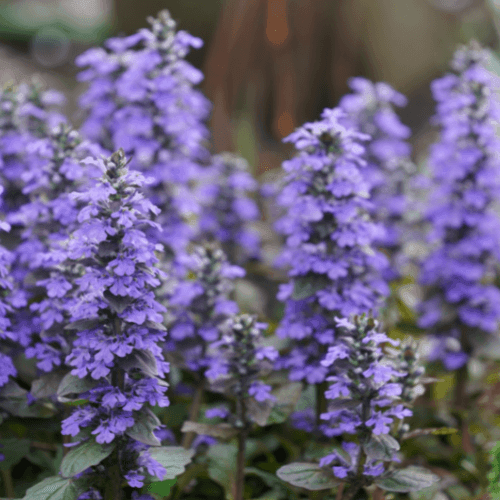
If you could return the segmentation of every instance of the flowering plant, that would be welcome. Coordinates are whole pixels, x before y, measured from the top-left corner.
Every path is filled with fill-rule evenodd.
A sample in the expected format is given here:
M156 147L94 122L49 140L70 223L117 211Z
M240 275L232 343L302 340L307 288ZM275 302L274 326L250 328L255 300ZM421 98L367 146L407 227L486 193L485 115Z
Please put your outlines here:
M321 415L321 419L326 421L324 432L329 437L350 435L354 438L343 441L341 447L321 458L318 465L301 463L287 465L277 471L278 476L294 485L313 490L329 489L339 484L340 480L348 485L342 499L354 499L361 488L375 483L384 490L402 492L417 491L436 482L438 478L421 467L411 466L405 469L390 469L387 464L398 460L397 453L400 448L397 438L402 425L394 426L395 418L402 422L404 418L412 415L412 411L408 408L419 393L419 378L424 372L416 366L413 359L406 359L393 349L392 353L383 353L382 344L389 343L396 347L398 343L377 330L378 323L371 318L360 316L351 321L336 318L336 323L342 330L336 343L329 348L322 365L330 368L333 374L326 379L330 384L325 394L328 401L328 411Z
M500 219L495 211L500 193L500 184L498 150L500 145L496 132L500 118L500 108L495 91L498 79L484 68L488 57L484 50L474 44L457 50L451 65L453 72L433 82L432 89L437 105L437 113L433 121L441 128L439 141L432 146L429 159L433 174L434 186L426 219L430 224L429 240L432 245L431 251L422 264L420 282L427 287L428 293L420 308L419 325L438 335L432 358L441 360L448 369L457 369L465 364L474 347L474 338L485 332L492 334L496 332L500 318L500 292L494 282L500 258Z
M295 344L289 354L280 360L279 366L289 370L291 380L305 380L309 383L319 383L325 380L328 371L320 363L329 344L334 341L336 326L332 321L335 314L348 315L376 310L383 296L388 294L388 286L380 274L388 265L387 259L372 247L375 239L384 229L370 220L368 209L370 205L368 199L370 186L361 173L366 164L362 142L370 138L352 126L346 127L340 124L345 115L339 108L324 110L321 121L305 124L285 140L294 143L298 153L296 157L284 163L286 185L277 201L287 209L287 214L278 222L277 229L287 236L286 245L279 259L279 264L290 266L290 282L281 286L278 298L285 302L285 313L277 332L279 336L293 339Z

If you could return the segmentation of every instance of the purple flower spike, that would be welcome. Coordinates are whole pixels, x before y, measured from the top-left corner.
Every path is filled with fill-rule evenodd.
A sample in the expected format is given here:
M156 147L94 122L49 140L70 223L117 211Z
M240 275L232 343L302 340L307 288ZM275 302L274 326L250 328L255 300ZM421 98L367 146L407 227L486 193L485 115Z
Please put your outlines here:
M79 76L80 80L89 82L89 86L79 101L86 114L81 133L111 151L122 147L131 158L129 167L151 175L152 182L145 188L146 195L162 210L158 220L162 227L161 239L171 257L183 252L195 233L194 228L187 224L186 218L199 213L200 209L193 185L200 177L201 165L209 162L210 156L206 147L209 134L204 122L209 118L210 102L194 87L204 78L200 72L184 60L192 47L199 48L203 42L183 31L176 31L176 24L167 11L161 11L156 19L149 18L150 29L142 29L134 35L123 38L112 38L105 43L105 48L92 48L75 59L78 66L86 68Z
M123 477L132 488L141 488L146 478L145 471L161 480L166 470L147 453L151 444L161 445L153 431L161 424L150 410L150 406L169 406L164 378L170 367L164 360L160 346L165 338L165 329L162 325L165 308L156 301L154 293L166 276L158 269L155 251L162 251L162 245L152 242L143 230L156 224L150 220L157 208L142 195L141 189L146 181L142 174L128 170L122 149L109 158L90 159L86 162L101 170L101 178L80 192L74 192L69 199L83 204L76 218L80 223L66 243L67 259L59 265L61 279L78 268L80 274L74 281L75 286L68 289L65 298L70 315L68 329L78 331L64 362L71 368L70 376L83 380L80 397L88 401L63 421L62 430L63 435L82 436L95 440L98 444L118 446L120 450L113 459L119 461ZM136 425L143 425L146 420L151 430L151 435L137 434ZM122 284L116 289L116 281Z
M0 167L2 184L5 190L5 202L2 207L3 213L8 213L13 210L17 210L26 200L25 196L21 191L24 184L22 176L37 170L36 157L32 155L29 146L33 145L37 140L45 137L52 128L67 121L59 110L64 102L64 95L52 90L45 90L37 81L30 84L23 83L17 86L9 85L0 90Z
M168 301L170 305L168 326L169 336L165 345L165 351L183 367L195 372L201 380L206 369L213 362L208 348L210 344L220 339L222 324L231 316L238 312L238 305L229 298L233 288L232 279L244 276L245 272L242 268L229 264L223 251L214 244L207 244L203 246L197 246L192 253L184 258L182 263L193 278L180 281L169 295Z
M275 359L277 352L273 348L261 346L263 330L268 326L257 322L255 317L245 314L241 314L228 319L221 327L222 334L220 340L211 344L210 349L213 354L211 366L207 371L206 376L213 381L213 388L232 395L236 400L236 410L234 415L229 415L225 417L230 423L237 427L246 427L251 425L252 415L249 405L248 400L253 400L258 403L268 402L272 403L276 401L275 396L271 394L271 387L259 379L273 368L269 359ZM267 354L267 360L262 355L263 349Z
M26 357L37 357L39 369L48 372L61 364L64 356L68 354L68 343L61 334L62 324L67 317L67 293L72 287L72 278L56 274L52 277L50 271L65 258L63 243L74 229L77 223L78 207L68 195L91 178L100 175L98 171L80 163L84 157L101 152L99 147L81 139L77 132L64 124L59 124L47 133L45 137L30 143L27 148L30 155L30 168L20 175L24 185L22 192L28 199L19 209L10 213L7 219L22 240L15 250L15 265L16 275L21 281L25 301L40 294L40 288L45 288L45 297L22 309L15 319L16 324L30 324L31 339L19 339L20 343L26 346Z
M350 79L349 84L354 93L343 96L338 106L346 112L344 123L353 125L366 134L370 135L371 139L365 143L367 164L364 170L364 176L371 185L371 202L370 213L375 221L383 223L387 232L375 240L376 246L387 249L391 258L391 271L386 275L388 279L395 278L402 263L400 252L401 242L407 231L403 224L403 216L408 207L408 202L405 191L405 186L408 182L408 176L416 169L409 159L410 147L407 141L411 133L410 129L401 123L393 107L406 106L406 98L384 82L375 83L360 77Z
M327 436L357 435L361 446L348 441L342 442L342 449L321 459L320 466L331 466L335 476L350 481L354 480L359 472L357 466L361 452L365 455L363 475L374 477L382 475L386 470L383 462L397 461L396 452L400 449L397 439L410 428L402 420L412 415L411 406L417 396L421 394L420 379L424 372L418 361L413 344L406 343L401 347L382 348L388 343L396 344L383 333L377 332L378 322L370 318L355 316L353 322L347 323L345 319L335 319L341 332L335 344L329 348L326 357L321 363L332 374L326 378L330 384L325 393L328 404L327 412L321 415L321 419L328 422L322 426L323 433ZM380 442L385 444L384 454L380 456ZM399 420L398 428L394 425Z
M495 208L500 196L500 163L498 155L500 144L497 134L500 118L500 107L497 96L498 78L486 70L487 53L474 42L457 50L451 65L453 72L433 82L431 88L437 104L437 111L434 121L440 128L439 141L431 147L429 161L434 183L426 218L430 226L428 239L432 249L422 265L420 283L428 288L427 298L420 306L420 326L439 336L432 357L441 360L447 369L456 369L464 365L473 351L475 332L496 333L500 317L500 292L493 281L500 258L500 219Z
M212 164L207 170L201 184L199 195L204 208L200 214L200 230L202 234L211 239L220 241L228 254L231 262L240 262L247 258L255 258L259 257L260 242L258 233L248 225L259 218L259 210L255 202L249 195L257 190L257 183L250 173L248 163L243 159L231 153L224 153L213 157Z
M328 346L333 343L337 327L332 320L335 315L347 316L377 310L383 296L388 295L389 289L381 274L388 265L388 260L379 252L373 250L374 242L384 234L382 226L372 222L369 215L370 204L368 200L370 186L365 180L364 171L366 167L364 142L370 138L352 126L344 126L340 123L347 117L339 108L324 110L321 121L305 124L284 140L294 143L298 153L292 160L284 162L283 166L286 171L285 184L277 202L288 211L277 225L277 229L286 236L286 245L279 259L279 265L289 267L290 283L282 285L278 298L285 302L285 313L277 332L279 336L295 340L292 350L278 362L277 367L287 369L291 380L304 380L312 384L323 382L328 371L320 363Z

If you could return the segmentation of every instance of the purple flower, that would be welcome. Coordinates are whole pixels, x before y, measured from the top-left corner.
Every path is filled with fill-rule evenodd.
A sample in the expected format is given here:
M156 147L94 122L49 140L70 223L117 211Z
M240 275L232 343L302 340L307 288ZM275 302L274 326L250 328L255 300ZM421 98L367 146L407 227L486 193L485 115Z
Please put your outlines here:
M209 344L220 339L220 327L232 314L236 314L238 310L236 303L227 299L233 289L232 278L244 275L244 269L229 264L223 251L214 244L206 244L202 246L196 246L191 254L183 256L182 264L190 274L191 278L180 280L169 295L168 300L170 305L169 338L165 346L165 351L174 353L180 359L178 363L196 373L198 377L203 378L203 374L212 362L212 356L208 351Z
M200 214L200 230L203 236L220 241L233 262L241 262L243 258L258 257L260 244L259 235L248 225L259 217L259 212L256 202L249 197L257 188L257 183L250 174L247 162L241 158L230 153L224 153L213 157L211 166L205 171L198 194L204 207Z
M431 87L437 106L434 123L440 127L439 141L431 147L429 159L434 184L425 218L431 228L427 238L433 247L422 264L420 283L428 288L426 299L420 306L421 317L419 324L438 339L432 357L443 361L447 369L457 369L465 363L472 352L472 342L469 338L478 330L493 333L497 331L500 314L500 292L492 281L500 256L500 220L495 210L500 194L500 167L498 155L500 144L496 131L500 117L500 108L495 90L498 85L497 77L485 70L488 54L475 43L458 49L451 64L453 72L433 82ZM453 339L458 348L449 349Z
M239 420L248 426L251 422L251 417L246 414L246 402L250 397L261 403L268 401L273 402L277 400L271 393L272 388L260 379L264 373L272 368L272 364L261 356L257 355L261 348L258 344L262 342L262 332L266 325L257 322L255 317L245 314L229 318L221 327L221 339L211 344L210 350L213 355L211 366L206 375L212 381L213 387L217 391L217 382L221 380L229 382L230 392L237 400L236 415L230 415L225 417L231 424ZM272 348L267 348L268 355L272 352Z
M76 64L87 69L79 74L80 79L88 82L89 86L80 99L80 104L86 113L81 132L108 150L123 148L131 158L130 168L145 172L152 178L152 183L145 187L148 198L161 208L158 220L162 227L161 234L155 235L167 246L167 252L175 255L184 251L188 243L194 236L193 228L186 223L186 217L199 214L200 206L194 186L210 157L206 145L209 134L205 124L210 112L210 103L194 86L202 81L203 75L184 60L192 47L199 48L202 41L182 31L176 31L176 24L167 11L161 11L156 19L148 19L151 27L126 38L112 38L105 43L105 48L91 49L76 59Z
M377 453L373 454L372 442L379 436L392 434L401 437L393 430L395 418L401 420L413 414L408 407L421 392L419 380L424 371L418 364L413 344L406 343L400 349L398 343L394 343L397 347L382 348L389 339L386 335L377 331L378 324L374 319L360 316L351 321L336 319L338 327L342 328L333 346L330 347L323 363L334 374L326 378L330 385L325 393L328 411L320 415L323 421L322 430L325 435L331 437L345 434L358 435L362 448L347 441L343 441L343 450L349 452L349 458L336 451L320 460L320 466L333 465L333 472L337 477L352 480L358 475L357 464L361 450L366 456L363 475L375 477L385 473L384 465ZM393 436L388 436L385 441L394 453L400 448ZM404 427L400 424L399 431Z
M312 384L325 381L327 370L319 364L327 348L333 341L337 327L332 320L335 315L346 316L376 310L383 296L389 293L388 287L381 274L388 264L387 259L373 248L374 243L383 233L383 228L370 220L368 197L370 186L363 174L366 167L365 150L361 143L370 138L350 124L343 126L346 115L341 109L324 109L321 121L305 124L285 140L294 143L298 153L292 160L283 163L286 174L284 187L276 200L287 212L277 223L277 229L286 236L286 244L277 264L289 267L290 284L283 285L278 296L285 304L285 314L277 330L278 336L295 339L291 350L278 361L277 368L287 369L292 380L305 380Z
M399 250L405 230L401 223L404 212L408 205L404 189L404 185L410 171L414 168L409 160L410 146L406 141L410 135L410 129L402 124L394 110L394 106L400 107L406 105L406 98L384 83L373 83L363 78L358 77L350 79L349 84L354 93L344 96L339 103L339 107L345 111L344 123L353 125L370 136L369 142L365 143L367 164L363 174L371 186L371 202L370 213L376 221L383 223L387 231L376 239L376 244L389 250L394 268L396 254Z
M145 202L140 188L147 182L142 175L128 170L122 149L110 157L86 162L102 169L102 177L68 198L85 204L79 213L80 225L74 230L65 245L67 256L50 278L49 290L52 283L63 283L68 274L79 268L80 273L72 287L62 287L67 290L61 300L66 300L70 323L83 320L82 326L72 341L65 361L74 376L95 381L95 386L80 396L89 402L79 408L63 421L62 433L75 436L84 429L95 437L97 443L105 444L118 441L120 466L129 485L134 488L142 488L146 472L161 477L165 470L147 455L148 446L130 437L130 429L139 421L155 417L148 408L154 406L164 407L170 404L165 394L167 385L163 380L169 368L163 357L161 346L166 336L161 324L165 308L156 301L153 291L160 286L166 275L157 267L158 260L154 252L162 249L143 232L152 214L150 203ZM115 294L113 286L116 279L126 279L128 293ZM126 218L113 216L118 212L128 214Z

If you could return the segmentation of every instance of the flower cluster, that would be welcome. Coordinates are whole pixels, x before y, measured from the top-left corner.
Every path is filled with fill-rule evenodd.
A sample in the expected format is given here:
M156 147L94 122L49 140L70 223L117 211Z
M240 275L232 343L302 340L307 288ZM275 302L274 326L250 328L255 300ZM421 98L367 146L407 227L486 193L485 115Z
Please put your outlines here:
M448 369L457 369L465 363L472 349L471 342L467 337L473 334L474 329L492 333L497 330L500 317L500 292L494 282L500 255L500 219L495 210L500 194L500 162L498 154L500 142L497 136L500 108L495 88L497 84L496 78L484 68L488 56L480 47L472 44L458 50L451 64L453 72L432 82L432 91L437 104L437 112L434 121L441 129L439 141L431 147L429 161L435 186L430 198L426 219L431 227L428 239L433 248L422 265L420 283L428 288L428 294L421 306L420 326L439 336L433 358L441 360Z
M130 172L127 167L124 153L120 150L107 159L86 160L102 171L101 179L81 192L76 192L70 197L85 204L77 216L79 226L72 234L67 246L67 259L61 267L67 269L80 268L80 277L74 280L75 288L65 287L64 272L50 277L53 285L58 280L68 292L71 316L68 328L78 330L70 354L65 358L72 376L82 381L73 392L89 402L79 407L63 422L62 434L89 438L94 435L97 443L114 443L118 438L122 448L119 454L120 468L131 487L142 487L146 468L149 473L161 477L161 466L149 458L148 444L160 444L157 439L134 430L136 424L146 419L153 428L160 423L148 409L147 405L167 406L166 383L162 380L168 371L168 365L163 359L160 343L166 338L161 324L165 310L155 299L154 290L159 286L163 273L157 269L155 251L162 251L161 245L150 242L143 229L157 225L149 219L159 211L140 191L146 180L139 172Z
M167 11L162 11L156 19L149 19L152 29L143 29L130 37L109 39L103 48L93 48L76 58L77 65L88 68L79 74L79 80L91 82L89 88L81 97L80 104L87 113L81 132L110 151L122 147L131 158L131 168L147 172L154 179L146 191L152 202L161 208L162 241L168 245L167 251L179 252L184 249L192 236L192 228L184 222L186 217L199 212L199 204L191 185L199 177L200 163L209 163L209 154L204 143L208 138L208 132L203 122L207 119L211 105L194 86L202 80L203 74L184 60L191 47L199 48L203 42L183 31L175 31L176 25Z
M38 139L43 137L55 126L66 121L59 109L65 101L64 95L52 90L44 90L40 84L34 82L31 84L7 85L0 92L0 169L3 186L5 190L5 202L2 207L3 211L7 213L18 208L25 200L21 192L23 184L22 176L37 166L32 164L33 159L28 146Z
M233 289L232 280L245 274L242 268L229 264L223 251L214 244L207 244L203 246L197 246L189 256L185 256L182 263L193 278L180 281L173 290L168 300L171 319L168 323L169 336L165 344L165 351L175 358L180 358L181 365L202 376L204 371L211 363L207 351L209 344L220 339L220 327L230 316L238 313L238 305L228 297Z
M263 402L267 400L274 401L274 397L271 393L271 387L259 379L263 373L272 368L271 362L277 360L278 352L271 346L259 346L262 340L262 332L267 325L256 322L255 317L246 314L242 314L228 319L221 327L222 332L221 339L213 343L211 347L219 356L212 359L212 363L205 375L210 379L226 378L230 383L230 394L242 404L244 400L250 397L259 402ZM247 421L245 410L242 406L241 411L237 411L237 417L243 422Z
M2 347L0 350L0 394L1 388L7 384L9 377L17 375L17 371L13 363L11 354L12 348L16 346L17 342L17 336L11 332L11 322L10 317L13 311L12 303L12 293L13 287L12 278L9 278L10 268L14 255L2 246L0 246L0 288L2 295L0 302L0 338ZM3 222L0 225L0 229L6 231L10 229L7 223ZM0 186L0 195L3 190Z
M328 411L320 416L327 422L322 431L328 436L357 435L359 439L359 444L345 441L342 446L345 453L334 452L320 460L320 466L331 465L336 478L354 478L357 474L362 452L367 456L363 466L363 475L378 476L385 472L384 461L395 460L395 453L399 448L397 441L389 436L395 419L402 419L413 414L407 406L413 401L413 395L407 394L403 395L405 385L413 385L420 375L414 369L411 374L402 370L403 364L398 358L383 351L382 344L389 343L394 346L399 344L377 330L378 323L371 318L355 317L353 323L345 319L336 319L337 325L344 330L335 344L329 348L325 359L320 363L334 373L326 379L330 384L325 396L329 401ZM378 455L374 442L380 442L379 436L386 436L383 441L391 452L384 459Z
M204 209L200 214L199 222L201 234L210 239L220 241L229 256L232 249L239 250L240 257L230 258L231 262L240 261L245 257L258 258L260 243L258 234L249 227L249 223L258 219L259 211L256 202L250 198L249 194L256 191L257 183L248 170L248 163L242 158L231 153L223 153L213 157L211 166L207 170L199 194L203 202Z
M294 143L298 153L292 160L284 162L283 166L287 173L285 186L278 198L278 203L287 209L287 214L277 223L277 229L288 238L278 263L289 268L290 283L282 285L278 298L286 303L284 317L277 331L277 335L295 340L293 350L279 362L279 366L288 369L292 380L306 380L310 383L322 383L328 370L320 364L328 345L333 343L336 326L333 321L334 314L345 316L376 310L382 297L388 294L388 287L381 274L388 264L387 259L372 248L375 240L383 236L383 227L369 219L369 185L364 178L362 171L366 164L364 159L365 149L360 143L370 138L353 127L345 127L340 122L346 114L338 109L324 109L321 121L305 124L285 140Z
M371 205L370 213L375 220L383 223L386 229L384 237L374 243L386 249L391 253L393 268L404 234L401 222L408 205L405 193L405 188L412 165L409 158L410 146L406 141L410 136L411 130L401 123L394 109L395 106L401 107L407 104L406 97L397 92L388 84L381 82L374 84L365 78L357 77L350 80L349 85L354 92L341 98L338 106L348 114L344 121L352 124L372 138L365 144L367 164L364 170L364 176L371 186Z
M18 232L20 241L15 250L15 275L26 297L31 303L30 310L20 308L16 317L16 329L23 340L22 344L27 344L25 337L32 338L25 354L28 358L37 357L39 369L47 372L52 370L53 366L60 366L69 346L61 331L64 316L65 302L63 298L70 287L70 280L49 280L49 269L64 260L65 254L61 244L76 227L78 211L76 204L68 195L80 184L98 175L97 169L90 168L79 162L86 156L99 153L100 148L82 140L76 131L61 122L42 138L31 143L27 149L30 156L30 168L22 174L21 179L23 183L22 194L28 198L27 202L8 215L7 219ZM44 295L40 301L41 287L45 287ZM32 317L35 310L39 316Z
M78 211L74 203L69 197L69 193L85 180L98 175L98 170L93 171L80 162L90 155L97 155L102 152L98 146L82 140L78 132L65 124L61 123L27 146L27 151L30 155L30 168L21 174L21 178L23 185L22 194L28 197L28 201L15 212L9 214L8 221L13 225L22 227L21 243L16 249L19 261L31 270L56 264L47 253L48 247L53 253L56 240L63 240L67 238L68 229L75 225Z

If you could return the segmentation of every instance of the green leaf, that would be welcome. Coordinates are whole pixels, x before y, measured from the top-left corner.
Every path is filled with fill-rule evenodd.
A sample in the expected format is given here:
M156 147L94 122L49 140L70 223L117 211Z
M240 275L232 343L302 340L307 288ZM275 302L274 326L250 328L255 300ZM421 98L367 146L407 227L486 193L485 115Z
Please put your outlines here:
M185 433L190 432L194 432L197 434L206 435L226 440L238 436L239 430L234 428L229 424L224 423L216 424L212 424L200 423L189 421L185 421L180 431Z
M64 397L72 394L77 395L88 391L94 387L98 382L90 378L80 378L69 373L62 379L57 391L57 395L60 402L68 402L80 399L81 398L71 397L70 398Z
M0 461L0 470L7 470L15 465L30 452L30 442L28 439L10 438L0 439L0 451L5 457L4 461Z
M106 300L111 308L117 313L120 314L132 303L134 299L130 297L117 296L113 294L107 289L103 294L103 296Z
M247 413L252 420L260 426L276 424L284 422L293 411L302 393L302 384L297 382L284 384L270 392L276 398L275 402L268 400L263 402L259 402L252 398L246 400Z
M161 464L166 470L166 474L163 478L162 481L173 479L184 472L187 465L190 463L195 451L191 449L187 450L182 447L176 447L172 446L170 447L158 447L149 449L147 453L155 460Z
M458 429L447 427L440 428L415 429L409 432L402 435L401 440L405 440L421 436L430 435L449 435L457 433Z
M146 375L153 378L158 376L157 360L152 352L148 350L139 349L135 349L131 353L118 361L119 366L128 372L133 369L137 369Z
M400 492L404 493L407 492L418 491L431 485L440 480L439 477L428 470L424 468L416 466L411 466L404 469L393 470L383 477L379 478L375 482L380 488L389 491Z
M305 276L295 277L293 281L294 286L291 298L295 300L302 300L307 298L313 295L317 292L325 288L332 281L325 275L319 275L312 273L310 273Z
M268 400L261 402L257 401L253 398L247 398L245 402L246 412L249 418L260 426L266 426L271 413L272 409L272 402Z
M27 490L23 500L76 500L77 496L77 490L70 479L65 479L55 476L54 477L50 477L44 480Z
M131 428L127 429L126 434L139 442L153 446L160 446L161 444L160 440L155 436L154 431L161 423L159 419L148 409L140 413L136 419L136 423Z
M99 324L99 320L97 319L82 319L70 323L63 328L66 330L76 330L78 331L91 329L95 327Z
M358 400L349 399L345 398L339 398L328 401L328 411L351 410L360 406L361 402Z
M71 449L67 455L63 459L61 465L61 472L64 477L72 477L90 467L98 464L110 455L116 446L115 444L103 445L91 440L86 442Z
M27 396L28 392L13 381L9 381L0 391L0 408L14 416L23 417L48 418L53 416L56 410L53 404L48 401L37 401L29 406Z
M156 493L160 495L165 497L169 495L171 487L176 484L177 480L176 478L172 479L168 479L163 481L155 482L151 483L147 488L149 492Z
M283 423L294 410L301 395L303 387L301 383L297 382L288 383L272 391L272 395L276 396L276 402L273 407L267 421L267 425Z
M233 493L232 490L236 480L236 460L238 451L236 446L233 444L220 443L209 447L209 449L206 454L209 461L207 472L210 478L221 485L225 489L226 497L231 497Z
M63 370L57 370L50 373L43 374L39 379L33 381L30 393L37 399L43 398L50 397L56 394L62 380L67 372Z
M366 444L362 446L368 458L372 460L379 460L388 461L393 459L394 453L400 449L400 446L397 440L391 436L382 434L383 435L372 435Z
M284 481L296 486L312 491L328 489L332 488L338 485L341 481L334 477L332 473L322 468L316 464L295 462L297 463L287 464L276 471L277 476Z

